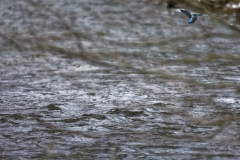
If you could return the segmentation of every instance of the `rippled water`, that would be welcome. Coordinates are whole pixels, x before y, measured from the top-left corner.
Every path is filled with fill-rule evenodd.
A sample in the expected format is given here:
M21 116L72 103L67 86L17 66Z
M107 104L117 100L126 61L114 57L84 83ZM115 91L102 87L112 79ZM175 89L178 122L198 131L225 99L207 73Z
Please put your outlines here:
M123 2L112 0L101 0L41 1L37 2L22 0L14 1L2 0L0 4L0 57L0 71L1 75L0 84L0 122L1 127L0 142L1 159L141 159L233 159L240 156L240 99L239 95L240 91L239 34L232 31L228 28L210 19L208 15L201 16L193 25L187 24L187 17L176 9L169 10L164 6L139 1Z

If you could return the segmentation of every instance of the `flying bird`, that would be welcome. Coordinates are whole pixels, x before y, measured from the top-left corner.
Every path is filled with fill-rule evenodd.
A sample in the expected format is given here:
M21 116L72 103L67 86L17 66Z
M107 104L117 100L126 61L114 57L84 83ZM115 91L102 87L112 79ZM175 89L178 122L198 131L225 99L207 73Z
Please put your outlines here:
M202 16L204 14L199 13L201 14L194 14L196 13L192 14L188 11L184 10L181 9L181 12L188 16L189 19L188 22L190 24L194 23L197 19L198 16Z

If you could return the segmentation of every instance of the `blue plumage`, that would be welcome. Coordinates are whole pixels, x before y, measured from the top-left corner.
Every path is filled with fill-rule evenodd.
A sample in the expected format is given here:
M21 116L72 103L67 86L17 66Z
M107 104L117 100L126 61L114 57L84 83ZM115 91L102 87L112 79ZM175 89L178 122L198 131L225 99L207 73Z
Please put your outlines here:
M184 10L181 10L181 12L188 16L189 19L188 22L190 24L194 23L197 19L198 16L202 16L202 14L192 14L188 11Z

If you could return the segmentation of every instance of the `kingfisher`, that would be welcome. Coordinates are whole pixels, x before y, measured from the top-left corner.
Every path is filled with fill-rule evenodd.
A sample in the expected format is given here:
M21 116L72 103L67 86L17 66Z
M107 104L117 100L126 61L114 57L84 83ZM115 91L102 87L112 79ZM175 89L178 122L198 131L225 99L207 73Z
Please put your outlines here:
M188 16L189 20L188 21L189 24L193 24L197 19L198 16L202 16L204 14L199 13L201 14L194 14L196 13L192 14L188 11L184 10L181 9L181 12Z

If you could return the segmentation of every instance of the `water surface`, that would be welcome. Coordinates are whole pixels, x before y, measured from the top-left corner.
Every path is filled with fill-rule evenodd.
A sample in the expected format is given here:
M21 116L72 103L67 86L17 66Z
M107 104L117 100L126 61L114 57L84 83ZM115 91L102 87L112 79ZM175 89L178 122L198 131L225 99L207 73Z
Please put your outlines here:
M207 15L200 17L194 24L188 25L186 16L177 9L168 9L164 6L138 1L133 1L125 3L113 0L99 0L43 1L38 2L21 0L10 2L6 0L0 2L0 38L1 44L0 57L0 118L1 126L0 143L1 159L8 159L144 159L234 159L240 156L240 131L239 124L240 108L239 85L240 77L239 34L213 20Z

